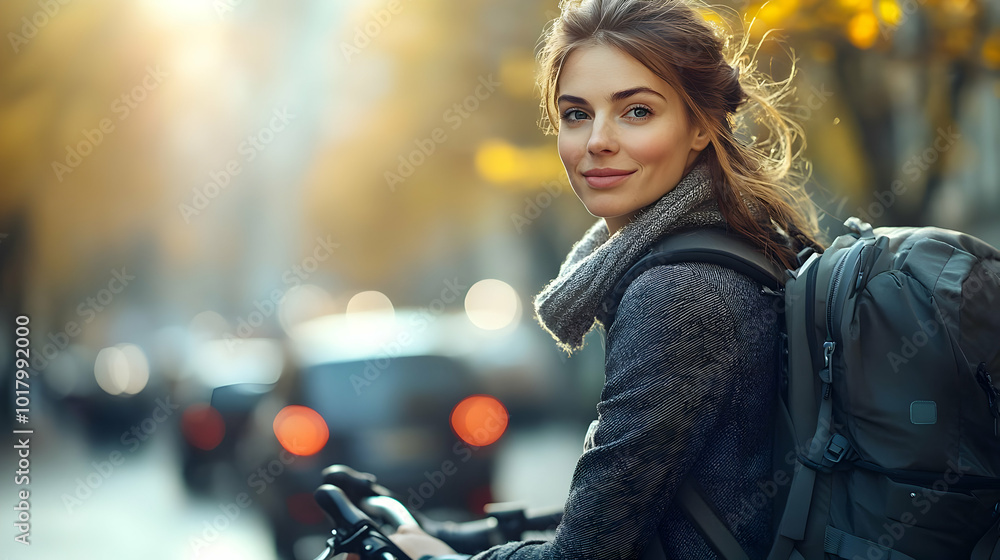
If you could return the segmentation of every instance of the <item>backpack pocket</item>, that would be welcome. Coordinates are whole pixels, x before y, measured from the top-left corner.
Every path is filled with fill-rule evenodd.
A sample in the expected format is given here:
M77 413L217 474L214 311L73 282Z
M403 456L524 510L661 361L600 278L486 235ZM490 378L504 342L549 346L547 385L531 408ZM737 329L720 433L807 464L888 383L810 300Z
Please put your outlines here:
M987 531L994 520L994 509L1000 501L1000 489L961 491L953 487L961 475L946 472L929 486L909 483L884 474L862 469L834 472L830 519L830 528L827 532L828 547L851 552L850 559L878 560L891 558L887 550L895 550L915 558L969 558L974 545ZM839 556L832 550L827 550L833 559Z
M864 290L858 293L848 331L850 343L843 345L843 363L834 393L840 395L835 410L835 420L845 426L861 459L891 469L942 472L947 468L947 458L959 455L963 399L966 392L954 390L961 379L949 329L943 323L934 296L921 281L899 270L888 270L871 277Z

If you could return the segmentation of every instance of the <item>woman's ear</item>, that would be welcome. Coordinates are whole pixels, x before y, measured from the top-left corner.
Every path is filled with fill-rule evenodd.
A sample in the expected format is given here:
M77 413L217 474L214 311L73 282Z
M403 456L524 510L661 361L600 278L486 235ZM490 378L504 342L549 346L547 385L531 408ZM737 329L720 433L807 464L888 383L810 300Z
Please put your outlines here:
M697 126L693 128L695 133L692 139L691 150L700 151L706 148L710 140L707 129L701 126Z

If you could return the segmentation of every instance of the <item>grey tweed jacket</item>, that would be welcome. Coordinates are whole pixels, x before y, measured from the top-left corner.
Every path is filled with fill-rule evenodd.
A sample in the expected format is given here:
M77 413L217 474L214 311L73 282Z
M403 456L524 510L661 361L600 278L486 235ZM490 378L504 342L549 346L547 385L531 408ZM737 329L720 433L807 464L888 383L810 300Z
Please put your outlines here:
M599 415L587 434L583 453L575 469L563 519L553 541L523 541L497 546L474 556L472 560L613 559L639 559L650 539L659 536L668 559L689 560L716 558L672 500L683 477L689 473L700 484L751 558L765 558L769 547L771 506L763 489L771 474L772 396L775 392L777 325L773 318L773 296L763 295L759 285L743 275L717 265L694 263L655 266L638 277L623 296L615 320L606 333L605 383L597 409Z
M765 558L769 547L771 504L764 490L771 477L772 407L776 386L777 319L774 296L766 295L754 281L729 269L710 264L686 263L654 266L637 277L621 297L615 317L611 317L613 287L623 275L660 237L688 227L727 227L713 195L710 172L697 164L676 186L611 236L601 219L573 246L559 273L535 298L536 318L562 349L570 353L583 345L583 336L597 324L605 337L605 380L596 416L586 436L583 453L575 467L563 518L552 541L512 542L478 553L473 560L638 559L654 537L660 539L667 559L696 560L716 557L678 508L673 498L686 475L696 480L751 558ZM750 200L746 205L762 223L769 223Z

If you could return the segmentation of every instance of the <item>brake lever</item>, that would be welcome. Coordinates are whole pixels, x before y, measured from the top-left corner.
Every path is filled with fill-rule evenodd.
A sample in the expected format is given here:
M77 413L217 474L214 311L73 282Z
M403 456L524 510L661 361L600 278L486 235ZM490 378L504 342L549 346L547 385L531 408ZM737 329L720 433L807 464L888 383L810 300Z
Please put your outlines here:
M406 499L378 483L374 474L358 471L346 465L337 464L326 467L322 472L322 479L324 484L329 484L339 487L354 504L362 504L366 498L377 496L386 496L402 502ZM409 514L424 530L433 535L441 524L432 519L428 518L419 511L414 511Z
M341 489L333 485L323 484L314 492L314 498L330 519L335 528L327 542L327 548L316 560L326 560L334 555L346 552L357 554L363 558L380 558L386 560L413 560L381 532L375 522L349 500Z

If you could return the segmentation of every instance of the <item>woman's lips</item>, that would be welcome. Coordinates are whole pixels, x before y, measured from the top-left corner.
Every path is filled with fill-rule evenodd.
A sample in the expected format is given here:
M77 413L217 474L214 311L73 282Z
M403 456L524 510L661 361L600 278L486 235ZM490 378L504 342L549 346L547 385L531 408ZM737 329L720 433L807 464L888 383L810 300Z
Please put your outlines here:
M600 189L614 187L632 175L635 171L629 172L620 174L597 176L599 175L593 175L585 176L586 180L591 187Z

